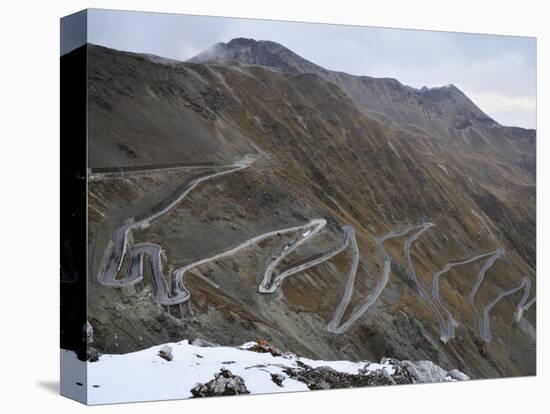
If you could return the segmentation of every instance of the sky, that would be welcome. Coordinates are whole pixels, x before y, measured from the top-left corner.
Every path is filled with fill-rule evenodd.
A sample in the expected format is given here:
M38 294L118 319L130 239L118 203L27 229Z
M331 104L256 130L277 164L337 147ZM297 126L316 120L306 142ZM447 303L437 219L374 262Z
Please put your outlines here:
M242 37L273 41L282 44L304 58L328 69L359 75L395 78L407 85L417 88L424 86L432 87L453 84L459 88L485 112L503 125L536 128L536 38L414 30L246 19L90 9L88 13L88 42L121 50L153 54L177 60L186 60L219 42L226 42L236 37Z

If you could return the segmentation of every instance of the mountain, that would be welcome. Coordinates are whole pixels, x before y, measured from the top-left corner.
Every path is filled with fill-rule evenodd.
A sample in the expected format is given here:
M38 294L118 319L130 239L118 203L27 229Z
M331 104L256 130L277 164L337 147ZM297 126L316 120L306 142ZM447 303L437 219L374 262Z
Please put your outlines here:
M535 374L536 202L535 131L501 126L481 111L455 86L415 89L392 79L380 79L329 71L272 42L237 39L220 44L184 63L87 45L89 98L89 279L89 320L94 329L94 346L104 353L125 353L185 338L202 338L231 347L260 337L279 348L320 360L377 360L389 356L402 360L431 360L445 369L457 368L474 378ZM158 302L158 280L148 269L142 279L116 287L99 283L115 229L137 222L129 243L161 246L164 273L213 257L186 272L183 283L191 298L174 305ZM278 263L274 277L302 268L273 287L274 293L258 292L269 263ZM181 198L182 187L203 179Z
M224 65L234 63L238 64L263 66L282 71L294 71L303 73L312 72L323 71L324 69L301 57L285 47L277 43L270 41L259 41L252 39L240 38L236 38L226 43L220 42L203 52L188 60L188 62L195 63L215 63L220 65Z
M407 86L394 79L351 75L346 73L327 70L299 56L282 45L269 41L257 41L252 39L238 38L225 43L218 43L211 48L190 59L189 62L225 65L255 65L293 73L313 73L338 86L361 108L378 120L398 126L403 123L416 127L424 133L436 136L448 136L450 126L455 129L463 130L474 125L482 125L488 127L498 127L497 123L484 113L454 85L432 88L424 87L418 90Z

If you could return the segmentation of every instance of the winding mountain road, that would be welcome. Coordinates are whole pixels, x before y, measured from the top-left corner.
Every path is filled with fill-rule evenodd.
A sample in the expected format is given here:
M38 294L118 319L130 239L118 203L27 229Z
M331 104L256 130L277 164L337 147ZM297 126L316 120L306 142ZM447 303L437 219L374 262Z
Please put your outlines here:
M376 243L383 256L384 263L381 276L373 292L368 296L366 300L358 309L353 312L346 322L341 323L345 310L349 304L352 296L356 277L359 260L359 253L355 233L350 226L353 252L353 262L348 274L348 280L341 300L331 320L327 326L327 330L335 334L341 334L347 331L355 321L361 317L377 300L386 286L389 280L391 269L391 258L384 248L383 245L386 240L393 238L400 237L409 233L414 227L408 226L403 229L393 230L376 239Z
M172 208L186 197L188 193L201 183L210 179L235 172L249 167L257 159L253 156L247 155L232 165L216 167L224 170L212 173L204 173L187 182L170 197L164 201L148 215L138 219L132 218L115 230L105 252L98 274L98 280L102 285L111 286L124 286L134 284L142 280L143 276L144 264L148 265L151 271L157 294L157 301L162 304L174 304L183 302L189 298L189 292L179 284L172 284L171 291L162 272L162 265L164 254L162 247L152 243L133 244L133 230L149 226L151 222L169 212ZM125 260L129 261L127 272L121 271Z
M524 293L516 307L516 315L515 320L518 321L522 318L522 313L534 302L535 298L530 301L528 307L526 304L530 294L531 280L527 277L523 277L521 281L515 286L508 290L500 292L495 299L488 304L484 309L483 316L483 325L481 330L480 328L480 335L485 342L490 342L492 338L490 323L490 313L494 306L495 306L503 299L514 294L524 288Z
M404 245L404 256L406 259L406 272L408 276L415 284L418 293L428 306L434 315L438 324L441 333L443 333L445 329L445 324L439 310L425 290L421 282L419 281L414 268L411 255L411 247L416 240L427 230L435 226L433 223L429 222L419 226L418 230L411 235L406 241ZM445 336L440 335L442 341L446 343Z
M447 273L455 267L472 263L489 256L489 258L479 272L476 282L469 295L469 300L479 320L479 313L475 304L474 299L475 294L479 288L487 270L500 256L504 254L504 250L498 249L493 252L486 253L474 256L468 259L448 263L443 269L435 273L434 274L432 286L432 296L435 301L444 311L447 318L447 323L442 325L441 334L442 341L446 342L455 337L455 333L454 328L456 323L453 318L451 313L443 299L439 293L439 286L441 277Z
M498 247L494 252L483 255L479 255L474 257L470 260L465 262L470 263L484 257L490 256L488 260L484 264L480 270L477 278L473 286L468 295L468 300L474 312L478 325L479 333L483 338L484 323L478 310L477 305L475 301L475 297L484 279L485 275L487 271L494 263L498 259L505 254L505 250ZM453 337L454 335L454 325L453 327Z
M485 342L491 341L490 312L501 300L523 289L524 293L516 308L516 321L520 320L523 314L536 301L535 297L528 301L532 281L526 276L516 286L501 292L484 308L482 317L475 303L475 297L484 279L486 273L496 260L504 254L504 250L499 248L492 252L480 254L467 259L447 263L444 268L434 274L431 297L426 291L416 275L411 255L411 247L427 230L435 226L431 221L415 226L408 226L390 231L376 239L376 245L382 254L384 262L382 272L374 289L359 308L353 311L346 321L341 321L353 295L360 256L354 229L348 225L343 226L343 237L340 244L327 252L305 259L299 263L277 271L284 258L317 235L327 226L327 220L322 218L312 219L306 224L270 231L254 237L222 252L176 268L172 271L169 282L163 273L163 264L168 260L161 245L150 243L133 244L133 231L147 227L155 220L167 213L186 197L195 187L204 181L246 169L256 160L257 156L248 155L233 164L220 166L186 165L170 165L163 169L170 170L188 168L211 168L217 172L206 172L185 183L170 197L164 200L149 214L128 220L114 231L106 249L98 273L98 283L107 286L128 286L143 280L145 269L150 272L155 290L155 300L162 305L176 305L188 301L191 296L184 283L185 274L200 266L235 254L273 236L301 232L298 236L290 240L275 253L263 272L258 288L260 294L271 294L278 290L286 278L329 260L351 245L353 257L342 297L326 329L333 334L344 334L379 298L389 281L392 259L383 246L387 239L407 236L404 245L404 257L406 261L406 274L414 283L418 294L426 303L434 315L439 327L441 341L446 342L455 337L455 323L451 312L439 292L440 278L455 267L468 264L489 257L480 270L475 283L468 295L468 299L476 315L480 335ZM136 168L126 171L101 172L104 176L111 175L115 176L158 172L164 168L148 168L142 171ZM197 273L202 279L216 288L221 286ZM445 318L441 315L440 308L444 311Z
M341 245L330 251L320 256L316 257L311 260L307 260L299 265L290 268L274 276L275 268L279 265L281 261L293 251L314 236L326 226L326 219L317 219L309 223L314 225L314 227L301 235L300 239L295 239L291 241L291 245L288 244L274 256L265 269L263 277L258 288L258 293L274 293L281 285L284 279L292 275L324 262L328 260L346 248L349 241L349 226L344 227L344 238Z
M470 258L458 261L448 263L443 269L434 274L432 289L432 295L435 301L444 311L447 318L447 322L443 327L441 334L442 341L446 342L455 337L455 332L454 328L457 323L454 319L447 305L439 293L440 278L454 267L473 263L481 259L488 258L481 268L474 284L468 295L468 300L475 314L478 325L479 336L486 342L490 342L492 340L490 326L490 312L494 306L504 298L512 295L522 289L524 289L524 294L516 306L516 314L515 318L516 322L521 319L524 311L528 309L535 302L536 296L527 302L530 296L531 280L527 277L522 278L518 284L507 290L501 291L494 300L488 303L483 310L483 317L479 311L475 299L477 293L483 281L488 270L494 263L498 259L505 254L505 249L499 248L494 251L476 255Z

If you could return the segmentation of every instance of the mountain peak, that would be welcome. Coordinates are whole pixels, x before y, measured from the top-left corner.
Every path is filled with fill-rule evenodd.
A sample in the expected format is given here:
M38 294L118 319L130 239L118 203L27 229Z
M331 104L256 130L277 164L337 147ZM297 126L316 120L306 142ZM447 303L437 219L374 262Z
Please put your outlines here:
M281 47L283 47L283 46L277 43L272 41L258 40L252 38L238 37L239 38L234 38L227 42L227 46L231 47L248 46L255 44L268 44L277 45ZM219 42L222 43L224 42Z
M322 70L322 68L303 58L282 45L272 41L258 40L240 37L232 39L226 43L222 42L217 43L212 47L188 60L193 63L211 63L224 64L234 61L247 65L262 66L282 71L288 71L309 72Z
M454 116L461 119L460 124L464 124L464 120L470 120L474 119L478 121L486 123L488 125L496 125L497 123L480 109L462 90L452 84L448 84L443 86L429 88L425 86L418 90L417 93L428 100L449 113L453 113Z
M474 121L481 122L486 125L497 125L497 123L487 115L468 98L459 88L452 84L436 87L423 87L419 89L411 88L392 78L383 78L359 77L341 72L330 71L305 59L279 43L270 41L239 37L232 39L226 43L220 42L203 52L188 60L188 62L227 65L237 64L266 67L280 72L313 73L338 86L356 103L374 113L391 113L393 118L414 109L406 109L402 107L405 97L413 94L432 107L436 107L447 116L452 118L453 125L463 128ZM357 84L357 79L363 79L362 83ZM424 123L422 116L419 122ZM393 102L394 97L399 102Z

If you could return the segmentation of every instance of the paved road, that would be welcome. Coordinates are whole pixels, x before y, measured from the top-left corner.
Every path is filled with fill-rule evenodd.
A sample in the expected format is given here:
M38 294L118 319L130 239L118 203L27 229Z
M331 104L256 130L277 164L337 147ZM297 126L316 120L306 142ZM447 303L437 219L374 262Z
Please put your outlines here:
M535 298L531 299L529 306L525 306L530 295L531 281L528 277L524 277L517 285L508 290L500 292L495 299L488 304L484 309L483 316L483 328L480 332L480 335L485 342L490 342L492 338L490 324L490 312L494 306L496 306L500 301L506 297L514 294L524 288L524 293L516 308L516 321L520 320L524 311L534 302Z
M356 320L360 318L377 300L386 286L389 280L391 269L391 258L384 248L383 243L389 239L403 236L409 233L414 227L408 226L404 228L393 230L376 239L376 243L383 256L384 264L381 276L373 292L367 296L366 300L357 310L353 311L347 321L341 324L344 312L348 305L353 294L359 259L359 253L355 236L352 228L351 235L353 254L354 255L352 265L348 274L348 280L341 300L331 320L327 326L328 331L336 334L340 334L346 332Z
M427 230L435 226L432 222L428 222L419 226L417 231L414 232L406 241L404 247L404 255L407 263L406 272L408 276L415 284L418 293L428 306L432 312L439 326L440 332L443 332L445 325L443 318L437 307L425 290L423 285L418 279L412 262L411 249L412 244ZM440 338L445 342L444 337Z
M490 256L486 261L480 270L473 286L468 295L468 300L474 312L478 326L479 331L481 336L483 337L482 333L484 328L484 324L478 309L475 301L475 297L484 279L485 275L487 271L494 263L498 259L505 254L505 249L498 248L493 252L488 253L485 255L481 255L475 256L468 262L472 262L484 257ZM453 332L452 332L454 337L454 331Z
M455 267L469 264L490 256L484 265L480 270L474 286L470 292L469 296L469 300L473 307L476 314L477 319L480 319L478 310L475 304L474 297L482 282L485 274L487 270L500 256L504 254L504 250L500 249L494 250L496 251L476 255L470 258L454 262L450 262L441 270L435 273L434 274L432 286L432 296L437 303L444 311L447 318L447 323L442 326L441 331L441 337L442 341L446 342L455 337L455 333L454 328L456 324L448 307L444 300L439 294L439 286L441 277L447 273Z
M175 305L188 301L191 295L184 285L185 273L199 266L231 255L273 236L297 232L301 232L299 239L293 241L292 246L286 246L267 267L259 289L263 293L270 293L276 290L284 278L327 260L345 248L347 241L339 248L313 260L287 270L273 278L273 271L282 259L317 233L326 226L326 219L313 219L307 224L274 230L254 237L228 250L175 269L171 275L170 285L167 281L162 271L162 265L165 260L165 254L161 246L151 243L143 243L134 245L132 231L147 226L153 221L170 211L175 205L185 198L190 191L203 181L234 172L248 167L255 159L247 157L231 166L220 166L224 171L213 173L204 173L185 184L170 197L162 202L153 212L138 219L131 219L114 231L103 258L98 277L99 283L109 286L125 286L134 284L142 280L146 265L151 273L158 303L164 305ZM220 287L208 279L202 278L206 281L216 287ZM123 266L127 268L126 273L122 271Z
M439 293L440 278L456 266L467 265L482 259L488 258L481 268L474 284L468 295L468 300L474 312L478 326L479 336L486 342L490 342L492 338L490 326L490 311L503 299L514 294L524 288L524 294L516 306L516 313L515 320L519 321L522 317L524 311L528 310L531 305L535 302L536 297L534 297L528 302L530 294L531 280L527 277L522 278L518 284L507 290L503 290L492 301L487 304L483 310L483 315L480 314L475 299L477 293L484 279L487 272L497 259L505 254L504 249L499 248L494 251L476 255L470 258L458 261L448 263L443 269L434 274L432 289L432 296L437 303L444 311L447 318L447 322L441 331L441 337L442 341L446 342L455 337L455 327L457 323L454 319L447 305Z
M175 163L173 164L163 164L143 166L120 167L108 168L94 168L89 170L88 179L91 180L99 180L111 178L117 178L126 176L130 177L155 174L159 173L176 172L190 170L200 170L216 168L217 169L221 169L225 166L217 166L213 163ZM229 168L232 166L228 166L225 168Z
M281 235L300 231L313 233L326 226L326 220L322 219L315 219L304 225L296 226L275 230L259 235L244 242L228 250L200 260L179 268L174 271L172 281L182 287L185 273L201 265L218 260L225 257L231 256L240 251L276 235ZM264 280L266 277L266 273L264 273ZM261 292L264 293L272 293L270 292Z
M109 286L122 286L134 284L142 280L145 265L149 266L153 276L153 282L156 289L158 302L162 304L174 304L183 302L189 298L189 294L181 283L171 284L172 288L169 292L167 281L162 272L162 267L164 252L161 246L150 243L134 245L132 231L146 226L169 211L177 204L186 197L189 192L202 182L217 177L228 174L247 168L254 162L256 158L248 155L231 165L217 167L223 171L204 173L187 182L170 197L164 201L149 214L139 219L131 218L126 223L115 230L105 252L98 275L98 279L101 284ZM120 270L127 261L126 272Z
M273 293L280 287L284 279L294 274L323 262L329 259L344 249L347 245L347 238L345 237L342 246L321 256L305 262L297 266L291 268L279 274L274 275L275 269L283 259L314 236L326 226L326 219L317 219L298 229L304 232L297 238L292 240L274 255L266 267L261 281L258 287L258 293Z
M460 261L450 262L441 270L434 274L431 298L416 275L411 256L411 248L416 240L426 231L435 226L431 222L395 229L377 238L376 243L383 256L384 263L382 273L376 286L359 308L353 311L347 320L342 323L343 316L353 295L360 255L354 230L350 225L343 226L343 237L340 244L327 252L318 254L277 272L279 266L284 258L317 235L326 227L327 221L321 218L314 219L305 224L271 231L254 237L227 250L175 269L171 274L169 284L163 272L163 263L168 260L161 246L151 243L133 244L133 230L147 227L152 222L165 214L186 197L189 192L202 182L247 168L256 160L255 156L248 155L231 165L212 167L218 172L204 172L187 182L150 212L140 217L128 219L126 223L114 230L103 257L98 276L99 283L109 286L127 286L141 281L146 267L151 272L157 303L164 305L177 305L190 299L191 293L185 288L184 279L186 273L201 265L227 257L273 236L299 232L298 236L289 241L275 253L265 269L257 291L263 294L273 293L279 289L286 278L329 260L347 248L351 243L353 258L343 295L327 327L328 332L342 334L376 302L389 281L392 259L384 248L384 241L393 238L407 236L404 245L407 275L414 282L417 292L430 308L439 326L441 340L445 343L455 336L454 328L456 323L447 305L439 294L440 278L456 266L464 265L489 257L481 269L474 285L468 295L468 299L475 312L479 327L480 336L487 342L491 341L490 312L502 299L524 289L524 294L516 307L516 321L520 320L523 314L536 301L535 297L528 301L531 287L531 280L526 276L516 286L501 292L484 309L482 318L475 303L475 297L488 270L498 258L504 254L504 250L499 248L492 252L480 254ZM128 171L118 171L113 174L158 172L159 169L148 168L143 171L132 169ZM204 168L204 165L182 166L169 165L165 169ZM219 285L197 273L195 274L218 289ZM440 311L440 307L446 316L446 321Z

